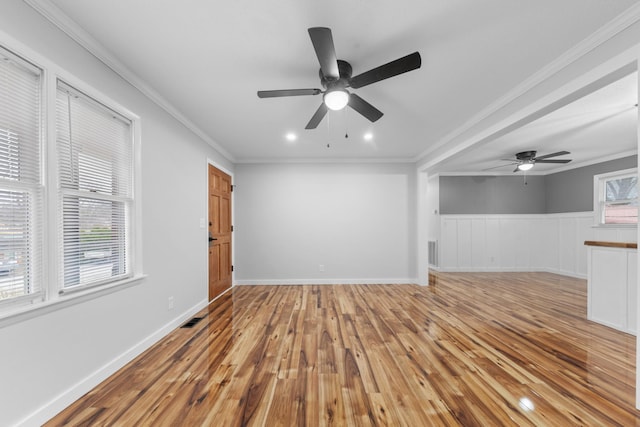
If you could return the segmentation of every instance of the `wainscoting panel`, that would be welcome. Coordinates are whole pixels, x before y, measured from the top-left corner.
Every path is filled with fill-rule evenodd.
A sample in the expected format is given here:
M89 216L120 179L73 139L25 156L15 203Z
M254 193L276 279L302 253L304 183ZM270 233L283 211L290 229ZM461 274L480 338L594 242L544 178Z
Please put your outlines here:
M577 219L564 217L560 219L558 239L558 246L560 251L559 256L560 271L568 273L575 272L577 271L576 264L576 252L577 234L576 230L577 226Z
M500 240L496 238L500 232L500 221L495 218L484 219L485 229L485 238L486 246L485 260L487 260L486 266L488 270L498 270L501 264L500 251L501 244ZM483 267L479 267L481 270Z
M486 225L484 219L471 219L471 250L472 268L477 269L482 268L487 265L488 260L487 259Z
M536 247L541 247L546 240L557 235L557 233L554 226L549 226L550 221L539 218L534 218L530 220L532 225L530 239ZM536 250L530 251L530 265L536 266L541 265L548 265L553 256L549 254L554 252L557 248L549 248L549 250L543 251Z
M472 242L471 219L459 219L457 222L457 240L458 244L457 253L458 265L464 269L470 269L472 265Z
M577 231L577 237L576 239L577 247L575 251L577 257L576 272L579 277L586 277L588 272L587 259L587 248L584 244L584 241L591 240L593 233L593 216L588 217L580 217L576 219ZM636 241L635 230L634 228L634 233L632 241Z
M441 221L441 242L449 242L446 244L440 244L440 259L441 261L440 266L445 268L452 267L458 269L458 249L459 245L457 237L457 224L458 220L454 218L450 219L442 216Z
M501 267L510 266L515 269L517 263L516 248L518 244L518 240L517 235L521 220L513 218L505 218L500 221L500 233L499 237L500 247L500 253ZM489 236L491 239L493 236Z
M544 224L542 226L543 230L541 240L537 242L536 251L544 247L545 249L545 255L542 259L541 265L547 266L552 271L559 271L560 245L559 231L560 227L560 218L555 217L545 218L543 215L540 219Z
M593 212L579 212L577 213L517 215L441 215L441 239L439 243L440 271L548 271L571 276L587 278L587 251L584 245L584 240L598 240L636 242L636 229L622 228L593 228Z

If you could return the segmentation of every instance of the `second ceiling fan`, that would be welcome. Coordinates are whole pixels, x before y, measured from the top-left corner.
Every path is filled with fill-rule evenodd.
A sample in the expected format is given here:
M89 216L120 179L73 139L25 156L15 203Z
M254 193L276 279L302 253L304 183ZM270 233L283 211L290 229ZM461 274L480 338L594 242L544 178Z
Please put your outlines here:
M516 166L513 172L524 171L529 171L537 163L548 163L565 164L571 162L571 159L549 159L553 157L568 155L572 153L565 151L561 151L536 157L537 151L533 150L518 153L515 155L516 159L501 159L504 161L510 161L509 165L516 165Z
M348 105L372 122L376 121L384 114L357 94L349 92L347 88L357 89L388 78L420 68L421 64L421 58L418 51L375 68L353 77L351 65L347 61L337 59L331 31L328 27L314 27L308 29L320 66L319 75L321 84L324 90L318 88L304 89L270 90L257 92L259 98L313 95L323 94L323 102L307 124L305 129L315 129L327 113L328 109L339 110Z

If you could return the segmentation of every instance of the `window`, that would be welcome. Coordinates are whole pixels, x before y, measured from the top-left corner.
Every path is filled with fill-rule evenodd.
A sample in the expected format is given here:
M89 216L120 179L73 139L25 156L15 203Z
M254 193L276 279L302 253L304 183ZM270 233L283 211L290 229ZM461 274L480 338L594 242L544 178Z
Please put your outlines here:
M594 195L595 211L597 215L599 225L608 225L637 224L638 220L638 177L636 168L617 172L598 175L594 176L594 185L595 193Z
M132 200L132 148L131 121L59 80L57 90L56 133L60 187L59 194L60 240L62 244L62 290L130 277L128 230Z
M52 64L41 67L0 46L0 319L49 303L73 299L69 294L82 295L113 285L133 282L141 276L140 262L133 250L140 243L134 238L136 213L134 189L137 118L87 87L78 83Z
M42 297L41 268L43 204L43 189L40 172L41 134L41 96L42 74L41 70L8 51L0 48L0 303L30 300Z

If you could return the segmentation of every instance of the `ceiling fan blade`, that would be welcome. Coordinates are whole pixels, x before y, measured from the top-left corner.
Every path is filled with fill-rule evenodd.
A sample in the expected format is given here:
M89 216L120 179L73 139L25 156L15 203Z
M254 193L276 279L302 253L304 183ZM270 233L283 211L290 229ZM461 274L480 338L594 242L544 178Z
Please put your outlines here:
M317 95L323 92L319 89L288 89L286 90L276 90L258 91L257 94L259 98L282 97L292 96L313 95Z
M515 173L519 171L519 167L517 165L516 167L513 171L513 173Z
M390 62L383 65L360 74L350 79L350 86L354 88L360 88L373 83L404 73L420 68L421 64L421 57L418 51L406 56Z
M357 95L352 92L349 97L349 106L372 122L375 122L383 116L383 113L377 109L372 105Z
M562 151L554 153L543 155L544 156L535 157L534 160L537 161L548 158L553 157L570 154L570 152L565 151Z
M539 160L539 158L537 159L535 159L535 163L549 163L564 164L568 163L572 161L571 159L555 160Z
M511 163L505 164L492 167L488 168L482 169L482 171L486 171L500 168L510 166L515 164L519 164L517 162L513 162Z
M312 42L324 76L328 78L337 80L340 77L337 59L331 31L329 28L321 27L314 27L308 29L309 34Z
M315 129L327 113L328 111L328 107L326 106L324 102L323 102L314 114L311 119L306 126L305 129Z

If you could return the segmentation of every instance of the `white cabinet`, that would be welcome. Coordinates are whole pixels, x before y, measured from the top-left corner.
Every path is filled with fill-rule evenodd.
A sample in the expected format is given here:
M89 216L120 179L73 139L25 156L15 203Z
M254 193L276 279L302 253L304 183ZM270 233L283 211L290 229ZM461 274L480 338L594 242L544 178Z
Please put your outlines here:
M637 290L637 262L636 249L616 247L598 246L607 242L588 242L588 319L628 333L636 334Z

